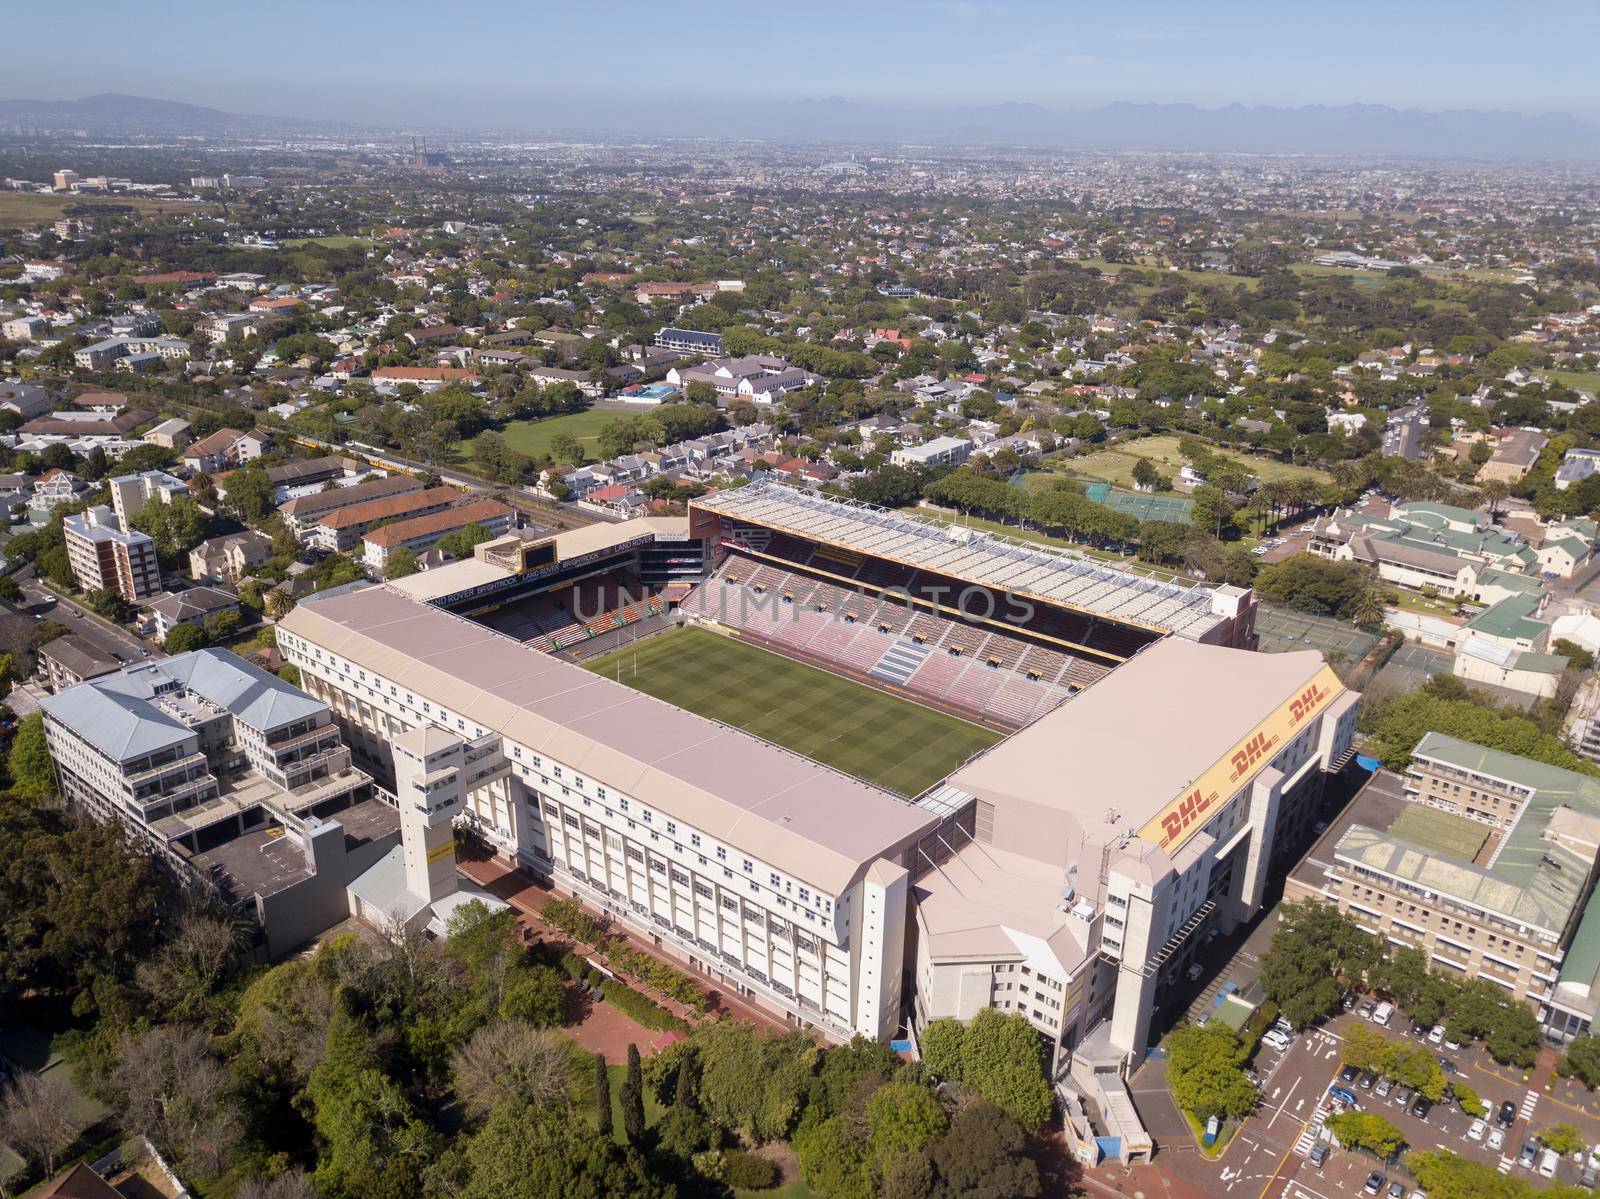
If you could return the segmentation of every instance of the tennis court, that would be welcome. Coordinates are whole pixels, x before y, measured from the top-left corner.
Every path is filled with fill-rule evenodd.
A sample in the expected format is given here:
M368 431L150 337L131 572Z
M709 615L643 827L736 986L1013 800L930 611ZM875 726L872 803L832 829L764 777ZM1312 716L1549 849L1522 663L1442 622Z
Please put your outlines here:
M1325 653L1338 651L1346 654L1351 665L1363 658L1377 642L1377 637L1337 619L1303 613L1262 603L1257 614L1256 625L1262 652L1287 652L1314 648Z

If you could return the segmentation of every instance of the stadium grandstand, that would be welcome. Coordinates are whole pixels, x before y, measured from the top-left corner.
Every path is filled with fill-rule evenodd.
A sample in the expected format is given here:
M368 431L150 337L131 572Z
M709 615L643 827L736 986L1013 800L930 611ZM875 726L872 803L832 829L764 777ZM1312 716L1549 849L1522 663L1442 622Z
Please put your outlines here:
M1069 550L899 513L765 481L690 502L689 538L707 545L710 576L682 602L686 615L722 625L768 648L1006 730L1021 728L1165 636L1253 650L1255 603L1247 589L1175 583L1118 567Z
M576 652L583 643L667 612L689 594L704 573L703 545L688 538L686 519L642 517L619 523L600 523L529 540L513 534L476 546L472 561L415 573L391 584L409 596L475 621L546 652Z

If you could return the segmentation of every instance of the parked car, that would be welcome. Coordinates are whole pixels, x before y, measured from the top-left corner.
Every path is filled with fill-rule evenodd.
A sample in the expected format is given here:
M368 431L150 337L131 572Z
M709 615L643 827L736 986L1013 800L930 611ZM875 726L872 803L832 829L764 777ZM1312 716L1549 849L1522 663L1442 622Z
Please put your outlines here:
M1262 1036L1262 1042L1281 1052L1286 1051L1293 1043L1292 1038L1277 1030L1271 1030Z
M1353 1108L1359 1107L1359 1101L1355 1093L1346 1088L1338 1086L1331 1086L1328 1091L1329 1097L1337 1102Z
M1508 1128L1515 1124L1516 1114L1516 1108L1510 1100L1506 1100L1501 1104L1496 1118L1499 1124Z
M1462 1046L1457 1040L1446 1038L1444 1047L1451 1052L1459 1052Z
M1442 1043L1444 1038L1445 1033L1444 1026L1440 1025L1436 1025L1428 1032L1428 1040L1430 1044L1438 1045Z
M1359 1014L1364 1019L1371 1019L1375 1010L1377 1005L1375 1000L1367 999L1360 1004Z
M1343 1002L1343 1010L1347 1012L1354 1010L1358 1002L1358 994L1353 990L1346 993Z
M1413 1097L1414 1093L1411 1088L1402 1086L1397 1089L1392 1101L1397 1108L1404 1110L1409 1106Z
M1370 1091L1378 1078L1375 1072L1368 1070L1362 1073L1358 1084L1362 1090Z
M1560 1160L1559 1156L1553 1149L1545 1148L1540 1156L1538 1164L1537 1171L1544 1178L1552 1178L1555 1174Z
M1330 1151L1328 1146L1323 1144L1317 1144L1312 1149L1309 1155L1309 1160L1312 1166L1320 1170L1328 1159Z
M1426 1097L1418 1095L1411 1107L1411 1113L1415 1118L1425 1121L1433 1105Z
M1480 1119L1475 1119L1470 1126L1466 1134L1467 1139L1475 1142L1483 1140L1487 1126L1484 1120Z
M1385 1077L1376 1084L1375 1093L1378 1098L1383 1099L1389 1096L1393 1085L1390 1079Z
M1395 1010L1393 1004L1386 1001L1378 1004L1371 1017L1373 1022L1381 1026L1387 1026Z
M1593 1190L1600 1186L1600 1170L1591 1165L1584 1165L1579 1177L1579 1185Z
M1490 1133L1488 1137L1487 1144L1488 1148L1492 1150L1498 1151L1502 1149L1504 1145L1506 1136L1505 1130L1500 1127L1496 1127Z
M1363 1188L1366 1194L1377 1197L1387 1182L1386 1176L1379 1171L1375 1170L1368 1175Z
M1538 1157L1538 1145L1531 1139L1524 1142L1517 1160L1517 1164L1526 1168L1533 1168Z
M1346 1065L1340 1072L1340 1081L1347 1085L1355 1083L1360 1074L1360 1070L1356 1067L1352 1065Z
M1405 1191L1404 1184L1397 1180L1389 1182L1387 1194L1389 1199L1405 1199Z

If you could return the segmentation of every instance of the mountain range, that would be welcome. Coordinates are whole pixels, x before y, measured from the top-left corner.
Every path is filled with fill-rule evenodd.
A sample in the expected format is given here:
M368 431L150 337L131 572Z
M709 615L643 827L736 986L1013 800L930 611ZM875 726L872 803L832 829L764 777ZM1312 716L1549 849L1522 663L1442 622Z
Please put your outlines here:
M783 101L746 99L733 106L721 100L657 97L648 104L600 95L579 102L535 99L502 107L490 124L499 132L612 137L728 137L821 142L870 142L1224 153L1270 153L1456 159L1548 159L1600 162L1600 126L1568 115L1472 110L1428 111L1367 104L1291 107L1118 102L1086 109L1060 110L1029 103L925 106L866 103L834 98ZM0 100L0 124L55 130L84 129L92 134L197 135L427 131L407 114L383 125L233 113L171 100L108 94L67 101Z

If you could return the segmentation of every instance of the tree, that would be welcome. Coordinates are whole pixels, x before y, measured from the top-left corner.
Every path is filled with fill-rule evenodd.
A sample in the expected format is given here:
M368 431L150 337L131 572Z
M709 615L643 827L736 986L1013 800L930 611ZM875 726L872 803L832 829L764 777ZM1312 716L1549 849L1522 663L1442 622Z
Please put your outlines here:
M961 1108L951 1122L948 1132L932 1146L931 1156L941 1184L940 1193L953 1199L1030 1199L1040 1193L1040 1181L1036 1164L1028 1155L1025 1131L994 1104L980 1099Z
M0 874L0 913L4 913L4 935L0 935L0 1010L8 1010L26 994L42 1006L86 1017L99 1013L129 1016L130 988L136 964L151 953L170 902L163 877L149 857L132 846L119 826L72 819L65 809L14 790L9 801L0 804L0 843L7 847L8 865Z
M1591 1090L1600 1085L1600 1039L1593 1035L1586 1034L1576 1038L1568 1044L1556 1070L1561 1076L1576 1078Z
M152 538L159 558L164 565L177 566L184 560L189 550L205 539L210 527L210 517L193 498L180 495L165 503L154 501L146 502L132 519L132 525Z
M641 1060L636 1044L630 1043L628 1047L626 1075L620 1094L620 1102L625 1134L631 1144L637 1145L642 1142L645 1130L645 1119Z
M217 612L205 618L204 627L207 639L210 643L222 643L235 635L242 623L242 613L237 609L230 609Z
M312 1071L304 1092L311 1105L319 1147L316 1180L319 1189L334 1194L373 1192L403 1193L395 1189L416 1172L432 1153L430 1127L421 1119L405 1089L384 1071L371 1034L355 1011L355 998L349 991L337 992L333 1013L327 1027L323 1057Z
M1254 1109L1259 1097L1257 1088L1244 1073L1245 1050L1238 1036L1230 1029L1220 1023L1203 1025L1181 1024L1170 1033L1165 1042L1168 1057L1167 1080L1175 1102L1197 1120L1204 1121L1213 1116L1242 1118Z
M1026 1128L1036 1128L1049 1118L1053 1107L1053 1096L1045 1078L1038 1037L1021 1013L1003 1014L994 1008L981 1009L968 1024L961 1046L961 1082L991 1101Z
M1431 1199L1529 1199L1534 1193L1542 1197L1551 1193L1548 1189L1534 1192L1521 1180L1503 1174L1493 1165L1464 1158L1447 1150L1410 1152L1405 1157L1405 1166Z
M693 1074L694 1070L694 1059L692 1050L683 1054L678 1066L675 1081L674 1105L679 1108L694 1110L697 1106Z
M399 579L417 573L420 567L416 554L408 548L402 547L389 553L385 562L384 577L389 580Z
M1136 460L1132 470L1132 478L1137 487L1144 490L1149 490L1155 487L1161 477L1160 473L1148 459L1141 457Z
M1536 1134L1537 1138L1547 1147L1563 1157L1582 1151L1587 1148L1585 1140L1575 1127L1570 1123L1562 1122L1545 1128Z
M58 1160L77 1140L79 1130L67 1116L75 1096L63 1075L59 1070L44 1074L27 1071L19 1073L0 1094L0 1143L8 1143L27 1161L40 1168L47 1177L55 1174Z
M205 647L209 643L205 630L197 623L186 621L177 624L170 630L162 643L169 654L179 654Z
M1552 645L1552 652L1567 658L1572 668L1580 672L1589 670L1595 665L1596 659L1594 654L1582 646L1566 638L1557 638Z
M569 1115L552 1110L538 1111L523 1105L506 1104L496 1108L485 1125L470 1137L465 1150L466 1179L456 1192L463 1199L598 1199L625 1195L632 1199L672 1199L676 1189L653 1175L636 1149L617 1146L608 1137L598 1137ZM414 1179L411 1188L394 1194L416 1195Z
M595 1089L597 1125L598 1134L603 1138L609 1140L613 1134L613 1114L609 1074L604 1054L596 1054L594 1058Z
M274 505L275 490L263 467L254 461L228 475L226 482L226 501L229 507L248 522L263 520Z
M1369 585L1361 589L1348 603L1348 616L1356 624L1369 627L1381 624L1385 615L1388 596L1377 585Z
M7 766L15 791L33 798L42 798L53 793L55 786L54 764L49 752L42 715L36 711L19 721L7 758Z
M1376 1113L1353 1111L1330 1116L1324 1123L1344 1148L1364 1149L1387 1161L1395 1158L1405 1144L1404 1134L1387 1119Z
M869 1137L880 1175L886 1172L898 1157L923 1150L931 1141L945 1132L947 1125L945 1112L933 1094L923 1086L908 1081L880 1086L868 1100L867 1113L870 1130Z
M1262 596L1296 610L1317 615L1351 616L1350 607L1369 586L1369 576L1362 567L1352 562L1333 562L1308 553L1299 553L1264 568L1256 577L1255 587Z
M583 444L570 432L562 431L553 436L549 444L549 455L557 462L574 465L581 463L584 458Z
M494 537L484 526L477 522L472 522L462 528L444 536L438 541L437 546L442 552L455 559L471 558L474 546L490 540Z
M232 1080L222 1062L209 1051L204 1032L171 1024L125 1035L119 1047L112 1083L119 1097L118 1118L126 1135L147 1135L159 1150L183 1170L207 1176L219 1175L231 1162L240 1136L241 1115L234 1101Z
M734 1020L721 1020L696 1027L691 1039L700 1073L699 1097L705 1115L720 1126L753 1141L769 1141L787 1136L799 1115L820 1053L815 1042L798 1031L779 1035L761 1033L748 1025Z
M569 1084L570 1056L566 1045L552 1033L515 1020L498 1020L481 1026L451 1057L450 1070L455 1093L469 1114L482 1120L499 1104L523 1101L533 1107L569 1106Z

